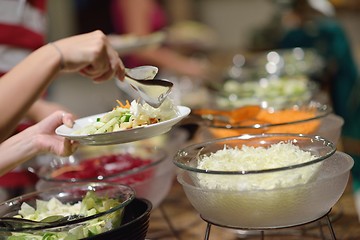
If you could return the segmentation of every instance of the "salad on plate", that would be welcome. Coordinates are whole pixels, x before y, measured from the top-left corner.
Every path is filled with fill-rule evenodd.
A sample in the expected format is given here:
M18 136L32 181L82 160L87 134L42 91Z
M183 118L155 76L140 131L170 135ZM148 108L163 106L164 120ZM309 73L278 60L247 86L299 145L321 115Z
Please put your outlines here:
M159 108L155 108L146 103L141 104L134 99L131 103L127 100L125 105L119 101L117 101L118 105L111 111L96 119L96 121L86 126L74 131L73 134L80 135L85 135L106 133L135 128L149 125L165 121L174 118L179 114L177 109L170 100L166 100Z
M132 142L160 135L169 131L178 123L191 113L191 109L185 106L178 106L174 105L172 100L166 98L159 108L155 108L146 103L141 103L133 99L131 103L127 101L125 105L118 100L118 105L111 111L77 119L72 127L69 127L64 124L60 126L55 130L56 134L78 142L84 145L105 145L118 144Z

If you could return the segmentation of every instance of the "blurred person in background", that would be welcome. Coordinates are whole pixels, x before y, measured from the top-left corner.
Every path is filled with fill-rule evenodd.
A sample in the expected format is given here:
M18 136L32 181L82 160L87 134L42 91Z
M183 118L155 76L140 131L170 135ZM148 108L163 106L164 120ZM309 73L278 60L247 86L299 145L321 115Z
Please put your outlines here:
M0 0L0 76L4 75L32 52L45 44L46 24L46 16L47 0ZM35 123L40 121L51 114L56 111L68 111L65 107L53 102L46 101L46 91L44 91L41 98L33 103L17 126L13 133L14 134L18 133ZM10 195L17 195L27 189L32 190L38 178L32 173L27 171L26 167L20 166L11 172L0 177L0 187L6 188ZM28 81L33 81L33 75L28 75ZM41 68L40 64L37 68ZM22 89L17 90L22 92Z
M2 76L32 52L45 44L46 24L46 0L0 0L0 76ZM44 98L40 99L33 104L26 115L26 119L19 127L18 131L21 130L35 122L41 120L56 110L67 110L62 106L45 100L46 94ZM29 81L31 81L31 76L29 76Z
M110 45L105 35L100 31L96 31L89 33L70 37L42 46L33 52L0 78L0 111L4 114L0 120L0 176L35 156L42 153L50 153L62 156L67 156L73 153L76 148L76 143L55 134L55 129L63 123L69 126L73 125L73 116L63 111L57 111L51 114L39 122L10 137L16 127L18 122L26 115L27 111L46 89L59 72L78 72L82 75L91 79L95 82L100 82L111 79L115 76L120 79L124 79L124 66L117 53ZM21 95L15 94L21 88ZM32 81L29 81L29 76L32 76Z
M346 106L352 89L356 82L358 77L358 71L356 63L353 57L350 43L343 27L335 17L335 11L331 4L326 0L292 0L290 10L284 13L282 18L284 29L284 33L278 44L279 48L292 48L297 47L310 48L316 50L319 55L323 58L325 65L323 70L322 79L319 80L322 88L328 92L335 113L347 120L349 111Z
M94 0L76 0L77 13L76 14L79 33L87 32L96 29L101 29L107 34L142 36L147 36L155 32L164 30L169 24L167 13L160 1L154 0L104 0L100 1ZM206 79L210 73L208 64L193 58L184 55L174 50L167 46L162 45L158 47L144 49L132 53L122 57L124 62L127 67L134 67L142 65L153 65L158 67L162 70L167 70L176 74L188 76L195 79Z

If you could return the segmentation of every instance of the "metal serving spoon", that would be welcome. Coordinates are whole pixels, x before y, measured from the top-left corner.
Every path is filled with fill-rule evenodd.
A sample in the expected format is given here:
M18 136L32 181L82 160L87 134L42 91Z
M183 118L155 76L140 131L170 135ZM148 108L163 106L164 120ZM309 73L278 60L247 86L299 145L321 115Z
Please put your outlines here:
M147 65L143 65L145 66L141 66L132 68L125 68L125 74L131 78L135 79L139 79L144 80L154 79L158 72L158 68L155 66Z
M1 217L0 220L0 227L4 227L12 229L20 229L26 227L38 227L55 226L62 223L69 221L72 221L83 217L83 215L74 214L74 215L65 216L59 215L50 216L45 218L40 221L36 221L22 218L8 217Z
M157 67L151 66L141 66L134 68L125 70L125 81L129 83L139 94L142 99L146 102L153 107L158 108L163 102L166 98L170 92L172 87L173 87L173 83L169 81L160 79L153 79L158 71Z

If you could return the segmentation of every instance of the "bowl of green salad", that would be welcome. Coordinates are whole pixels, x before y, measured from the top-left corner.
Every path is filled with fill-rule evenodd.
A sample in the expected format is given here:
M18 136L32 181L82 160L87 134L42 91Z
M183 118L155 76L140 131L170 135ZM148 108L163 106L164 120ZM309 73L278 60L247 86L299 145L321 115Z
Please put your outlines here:
M135 198L135 191L130 187L122 184L102 183L83 183L81 184L72 184L65 186L54 188L50 188L35 192L30 193L11 199L0 204L0 218L20 218L40 222L42 224L10 224L0 220L0 239L21 239L25 240L32 239L84 239L103 234L109 231L113 231L122 227L125 209ZM58 221L59 217L63 220Z

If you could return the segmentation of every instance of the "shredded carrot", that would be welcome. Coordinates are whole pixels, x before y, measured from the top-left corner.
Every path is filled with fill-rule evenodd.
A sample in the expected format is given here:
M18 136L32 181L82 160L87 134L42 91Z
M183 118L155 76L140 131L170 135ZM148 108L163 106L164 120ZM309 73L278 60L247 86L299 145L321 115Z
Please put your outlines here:
M131 105L129 101L127 100L126 99L126 104L124 105L120 100L116 100L116 101L121 108L125 108L129 109Z
M300 110L298 109L287 109L271 112L265 109L261 109L255 117L245 120L240 121L237 126L246 126L258 123L258 124L262 124L266 123L271 124L275 124L298 121L302 120L311 119L303 122L261 128L247 128L247 127L235 129L217 128L211 128L210 131L217 137L224 137L233 136L241 134L245 134L266 133L294 133L311 134L315 132L319 127L321 123L320 119L312 119L317 115L315 109ZM214 124L217 126L222 126L222 124Z

